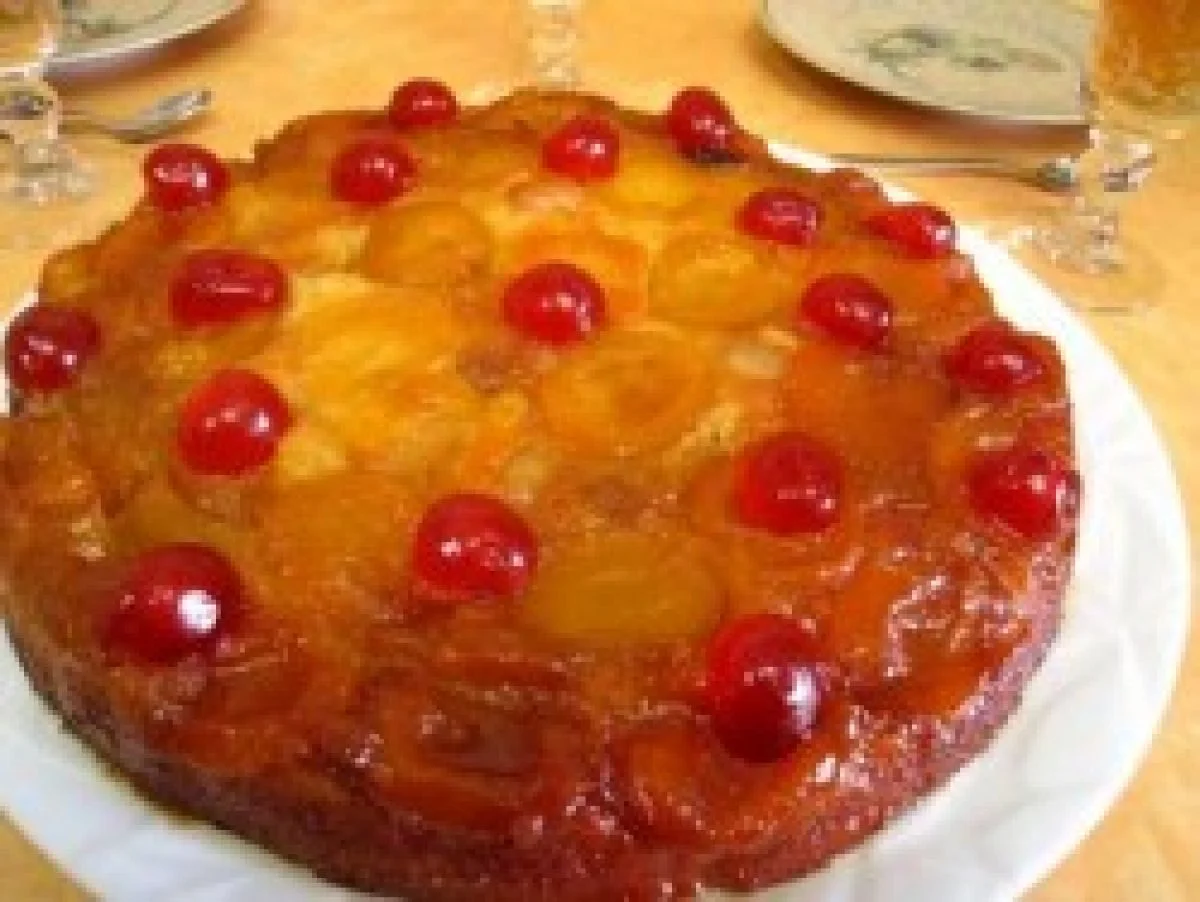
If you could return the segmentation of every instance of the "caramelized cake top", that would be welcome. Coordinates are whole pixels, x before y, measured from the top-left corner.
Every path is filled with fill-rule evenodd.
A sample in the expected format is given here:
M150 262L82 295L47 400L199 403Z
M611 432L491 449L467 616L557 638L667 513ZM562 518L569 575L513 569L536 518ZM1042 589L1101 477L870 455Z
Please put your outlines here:
M594 97L523 92L485 108L464 110L436 83L402 87L388 112L338 111L294 122L246 163L226 163L196 146L163 145L146 160L147 198L102 238L56 256L45 269L39 305L19 316L5 344L21 415L0 429L1 495L12 515L0 529L13 629L37 631L83 670L138 743L213 774L236 778L305 769L456 834L543 838L596 850L686 847L701 865L763 854L816 823L822 798L857 793L877 810L824 842L829 855L930 782L888 770L971 735L972 708L1012 686L1051 635L1073 538L1078 494L1063 368L1053 345L1000 322L945 213L925 204L893 204L861 174L808 172L775 164L709 91L684 90L663 117L630 113ZM747 886L777 874L712 864L719 881Z

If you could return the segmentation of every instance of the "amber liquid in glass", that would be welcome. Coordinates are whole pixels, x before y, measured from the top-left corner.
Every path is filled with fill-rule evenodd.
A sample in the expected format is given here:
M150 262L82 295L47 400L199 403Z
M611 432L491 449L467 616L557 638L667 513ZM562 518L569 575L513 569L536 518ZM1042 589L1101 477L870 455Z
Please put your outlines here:
M11 71L26 71L39 68L54 46L54 16L51 4L35 0L0 0L0 74Z
M1200 116L1200 0L1101 0L1090 85L1101 120L1125 128L1156 134L1184 128Z

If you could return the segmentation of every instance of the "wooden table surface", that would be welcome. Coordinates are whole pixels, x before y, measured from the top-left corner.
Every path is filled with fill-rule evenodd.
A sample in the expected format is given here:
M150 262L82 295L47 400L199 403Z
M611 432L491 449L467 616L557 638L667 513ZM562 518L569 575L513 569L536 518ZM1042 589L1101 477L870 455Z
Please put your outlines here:
M165 92L205 84L217 93L215 111L191 128L187 136L224 154L245 155L254 141L295 116L322 108L383 104L394 85L415 74L442 77L467 97L499 89L523 77L517 0L363 0L334 4L311 0L252 0L243 11L220 25L133 64L72 78L63 88L68 101L115 112L131 110ZM583 54L586 86L633 106L660 109L676 87L694 82L716 86L750 130L819 150L1047 154L1076 148L1083 138L1078 129L1023 129L974 123L900 105L809 70L772 44L755 25L755 0L587 0ZM1200 818L1200 652L1192 645L1167 719L1137 777L1093 834L1028 896L1037 902L1172 902L1200 898L1200 856L1195 853ZM1092 316L1088 322L1140 391L1170 448L1189 511L1200 512L1200 411L1194 342L1200 328L1200 157L1194 142L1179 147L1129 208L1129 229L1155 248L1164 266L1166 304L1149 314L1130 317ZM65 239L88 236L124 213L138 193L141 151L92 137L76 143L98 169L100 192L82 205L34 216L39 233ZM87 898L8 823L0 818L0 898L36 902ZM1047 205L1048 199L1031 190L979 179L929 179L907 183L965 220ZM0 299L15 299L35 281L44 251L0 252ZM0 205L0 235L13 234L20 220Z

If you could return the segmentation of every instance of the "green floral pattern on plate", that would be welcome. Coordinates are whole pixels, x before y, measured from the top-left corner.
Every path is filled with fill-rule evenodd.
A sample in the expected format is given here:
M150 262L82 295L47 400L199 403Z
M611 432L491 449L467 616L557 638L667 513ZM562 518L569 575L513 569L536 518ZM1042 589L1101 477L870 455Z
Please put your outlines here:
M98 3L93 0L63 0L64 15L68 41L91 40L112 37L153 24L171 13L178 5L178 0L162 0L155 2Z
M1023 69L1033 73L1052 73L1065 71L1066 67L1062 59L1040 50L1012 43L1003 37L960 32L935 25L920 23L881 31L871 35L859 46L872 63L885 67L897 77L903 78L911 67L938 58L954 68L983 73Z
M61 73L75 69L112 64L162 46L176 39L198 31L223 19L242 7L247 0L63 0L66 25L60 51L51 61L51 70Z
M1081 62L1089 28L1088 14L1059 0L761 0L761 20L766 30L797 57L825 72L888 95L941 110L1012 121L1067 124L1080 122L1079 86Z

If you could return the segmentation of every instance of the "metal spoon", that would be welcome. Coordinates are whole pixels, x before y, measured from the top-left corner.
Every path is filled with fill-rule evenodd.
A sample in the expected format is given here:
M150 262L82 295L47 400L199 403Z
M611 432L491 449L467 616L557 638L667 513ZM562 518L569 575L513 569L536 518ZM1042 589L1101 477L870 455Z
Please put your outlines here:
M193 89L164 97L130 116L120 119L103 116L81 109L65 108L62 113L61 124L64 130L77 131L95 131L128 143L142 143L154 140L165 135L207 110L211 103L212 93L207 89Z
M63 108L59 122L64 130L98 132L128 143L142 143L161 137L205 111L211 103L212 95L208 89L193 89L161 98L145 108L126 118L113 118L78 109ZM35 119L45 115L48 100L41 95L30 92L15 91L3 95L3 107L0 111L0 120ZM0 137L9 137L0 131Z
M861 167L880 171L907 172L917 175L952 174L978 174L1013 179L1040 189L1057 192L1068 192L1074 190L1080 179L1077 159L1069 156L1056 157L1039 163L1025 163L994 157L959 157L847 154L832 154L831 158L836 164ZM1121 192L1136 190L1144 181L1154 162L1153 155L1133 161L1124 168L1112 169L1104 173L1104 183L1106 191Z

